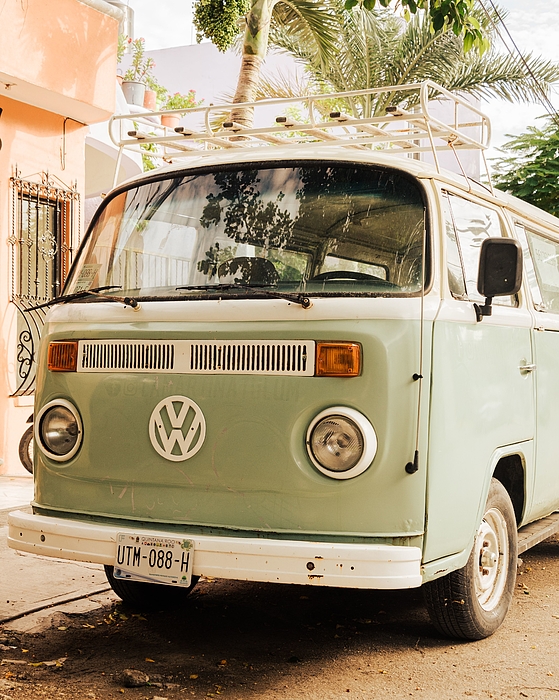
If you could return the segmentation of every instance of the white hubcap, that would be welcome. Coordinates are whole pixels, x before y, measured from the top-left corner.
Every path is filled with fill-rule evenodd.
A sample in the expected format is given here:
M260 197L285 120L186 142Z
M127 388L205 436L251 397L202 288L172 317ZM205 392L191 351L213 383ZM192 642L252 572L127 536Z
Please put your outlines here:
M507 525L503 515L497 508L491 508L485 514L476 537L475 548L475 566L474 579L476 596L482 608L487 611L491 611L498 605L506 585L508 558L508 546Z

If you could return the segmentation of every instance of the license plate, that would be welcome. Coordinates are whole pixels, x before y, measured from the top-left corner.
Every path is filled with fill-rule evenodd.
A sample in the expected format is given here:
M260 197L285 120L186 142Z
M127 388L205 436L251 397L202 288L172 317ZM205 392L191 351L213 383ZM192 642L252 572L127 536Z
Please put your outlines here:
M193 560L193 541L180 538L161 537L131 533L117 533L117 548L114 569L114 577L120 579L140 581L188 587L191 583Z

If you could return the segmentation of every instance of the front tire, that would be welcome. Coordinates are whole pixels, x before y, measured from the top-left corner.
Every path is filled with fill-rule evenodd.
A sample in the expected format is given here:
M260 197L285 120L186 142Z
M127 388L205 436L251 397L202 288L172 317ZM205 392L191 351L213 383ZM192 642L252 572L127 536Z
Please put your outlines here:
M468 562L463 568L426 584L424 588L424 598L432 622L439 632L448 637L471 640L483 639L494 633L503 622L512 601L516 578L517 546L517 527L513 505L507 491L498 480L492 478L484 515L480 524Z
M105 572L109 583L113 591L126 603L135 608L147 610L173 608L181 606L198 582L199 577L192 577L191 585L187 588L175 586L118 579L114 577L114 567L105 565Z

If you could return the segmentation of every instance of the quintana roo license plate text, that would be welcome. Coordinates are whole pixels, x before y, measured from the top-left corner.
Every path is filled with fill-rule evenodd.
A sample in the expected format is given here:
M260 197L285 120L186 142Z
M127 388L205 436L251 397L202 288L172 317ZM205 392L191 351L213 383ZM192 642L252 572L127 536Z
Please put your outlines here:
M114 569L114 577L120 579L159 583L170 585L189 586L191 582L193 555L193 541L183 539L126 533L117 533L117 548Z

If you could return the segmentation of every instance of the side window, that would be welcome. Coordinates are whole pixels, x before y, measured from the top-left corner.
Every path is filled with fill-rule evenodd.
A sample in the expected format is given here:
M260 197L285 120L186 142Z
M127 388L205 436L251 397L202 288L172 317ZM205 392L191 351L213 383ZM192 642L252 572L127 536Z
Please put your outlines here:
M457 241L453 218L448 195L443 193L442 203L444 212L447 255L447 265L448 279L450 291L453 297L460 299L466 299L466 289L463 268Z
M531 253L536 275L541 293L542 300L540 306L541 310L559 313L559 243L526 229L526 234Z
M502 236L501 220L496 210L448 193L448 204L455 232L457 245L464 273L467 299L474 301L484 301L483 297L477 292L477 284L480 248L486 238ZM516 298L506 297L498 297L494 299L494 304L507 305L516 305ZM451 269L449 257L449 275Z
M528 244L527 234L524 227L521 223L515 222L515 234L522 247L523 255L524 271L531 293L533 302L537 310L545 310L542 300L541 292L534 265L530 248Z

